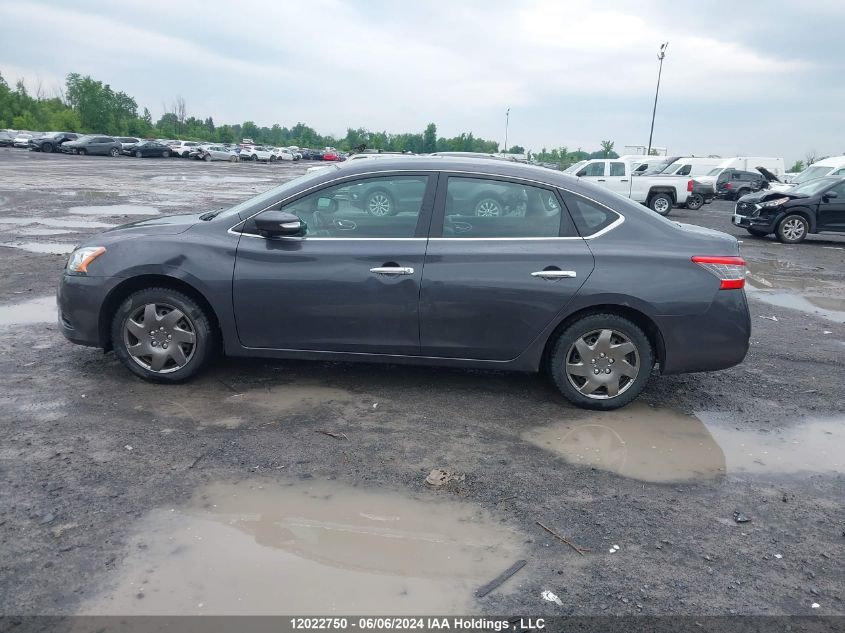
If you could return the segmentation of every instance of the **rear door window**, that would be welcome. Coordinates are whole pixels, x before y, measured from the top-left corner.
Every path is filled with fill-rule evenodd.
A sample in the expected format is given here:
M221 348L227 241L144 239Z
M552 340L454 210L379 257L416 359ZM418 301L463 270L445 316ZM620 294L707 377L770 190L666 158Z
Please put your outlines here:
M609 167L609 175L613 177L625 177L625 164L621 162L610 162Z
M442 238L471 239L550 238L575 235L574 230L562 210L560 200L554 190L517 182L490 179L449 176L447 184L442 229ZM566 219L562 230L562 219Z

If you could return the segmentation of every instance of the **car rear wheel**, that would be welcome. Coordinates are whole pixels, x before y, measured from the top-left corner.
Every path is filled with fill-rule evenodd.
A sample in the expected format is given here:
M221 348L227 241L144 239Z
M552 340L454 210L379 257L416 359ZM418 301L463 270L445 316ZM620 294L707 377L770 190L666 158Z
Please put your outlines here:
M120 153L120 152L117 148L113 148L109 151L109 155L112 157L119 157Z
M165 158L169 158L170 156L170 152L167 150L166 150L162 152L162 157Z
M663 216L667 216L671 211L674 204L672 198L667 194L663 193L653 194L649 200L648 205L655 212Z
M84 156L87 155L87 150L85 149L81 148L77 150L78 155Z
M365 203L365 209L369 215L378 217L391 216L396 214L396 207L393 199L388 192L381 190L376 190L368 194Z
M212 157L210 154L206 154L203 159L204 160L207 162L211 162L212 161Z
M113 318L111 332L112 344L117 356L128 369L143 379L153 382L178 383L196 374L212 356L215 340L209 317L195 301L183 293L167 288L150 288L133 293L118 308Z
M636 398L645 387L654 363L654 353L650 342L641 329L626 318L613 314L598 314L585 317L573 323L562 332L555 343L550 356L550 371L555 384L564 397L577 406L590 409L609 410L624 406Z
M52 153L53 151L53 145L50 143L44 143L41 147L41 151L45 153Z
M258 157L257 154L255 154L251 156L251 159L253 162L257 162L258 161Z
M809 223L802 215L795 214L785 216L779 223L776 230L776 235L779 241L783 243L792 244L798 243L804 240L809 231Z
M742 188L737 192L736 197L737 200L750 193L750 190L746 188Z
M686 207L691 210L697 210L701 208L704 203L704 199L702 195L693 193L687 197Z
M229 162L235 163L233 162L238 162L238 157L236 156L231 156L229 160Z
M143 155L141 151L139 149L137 152L136 150L134 154L136 158L142 158Z

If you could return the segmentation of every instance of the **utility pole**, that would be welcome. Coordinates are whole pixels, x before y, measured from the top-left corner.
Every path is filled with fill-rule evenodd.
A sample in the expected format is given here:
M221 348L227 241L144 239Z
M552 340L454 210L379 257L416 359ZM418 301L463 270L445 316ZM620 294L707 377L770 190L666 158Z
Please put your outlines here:
M506 113L506 126L505 135L504 152L502 153L507 153L508 143L508 134L509 120L509 116L510 108L507 108Z
M662 71L662 66L666 50L668 46L668 42L661 45L657 55L659 60L659 68L656 92L655 95L652 119L647 152L646 156L650 156L656 111L660 82Z

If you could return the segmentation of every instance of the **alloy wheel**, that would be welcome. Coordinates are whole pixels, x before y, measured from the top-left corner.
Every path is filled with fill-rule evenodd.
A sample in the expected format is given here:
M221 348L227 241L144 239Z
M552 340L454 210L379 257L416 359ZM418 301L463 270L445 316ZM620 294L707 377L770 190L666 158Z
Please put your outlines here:
M123 340L127 351L133 361L146 370L162 374L174 372L184 367L192 360L196 347L196 330L191 320L184 312L173 306L162 303L150 303L139 307L125 320L123 328Z
M801 239L805 232L805 227L804 223L801 219L792 217L786 220L783 225L782 233L787 240L792 241L797 241Z
M498 201L492 198L484 198L477 203L475 207L475 215L479 217L497 217L502 214L501 207Z
M634 383L640 371L640 358L636 346L624 333L612 329L602 329L592 331L578 338L571 346L566 355L565 368L566 376L571 385L586 397L594 399L606 399L613 398L627 391Z
M371 195L368 200L367 209L370 214L374 216L385 216L390 214L391 210L391 200L386 194L378 192Z

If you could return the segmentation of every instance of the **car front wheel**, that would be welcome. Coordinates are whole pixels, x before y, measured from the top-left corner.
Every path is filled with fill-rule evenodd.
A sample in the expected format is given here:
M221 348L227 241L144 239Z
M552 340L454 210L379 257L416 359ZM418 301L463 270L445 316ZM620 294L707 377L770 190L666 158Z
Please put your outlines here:
M652 196L649 200L648 206L654 211L662 216L666 216L671 212L673 205L673 200L668 194L660 193Z
M791 214L783 218L778 224L776 231L776 236L780 242L790 244L795 244L804 240L809 231L809 223L803 216L796 214Z
M120 151L116 148L112 148L109 153L111 157L119 157L120 153Z
M113 318L111 330L112 345L117 356L128 369L143 379L153 382L175 383L183 381L198 373L211 357L214 349L214 336L209 317L195 301L183 293L167 288L150 288L133 293L120 305Z
M53 147L51 143L44 143L41 148L42 153L52 153L53 151Z
M590 409L609 410L624 406L636 398L645 387L654 363L654 352L648 339L641 329L626 318L613 314L598 314L585 317L569 325L560 335L554 344L550 357L550 371L555 384L564 397L577 406Z
M370 193L366 198L365 207L368 214L373 216L380 217L395 215L396 211L395 204L392 198L386 191L379 190Z

